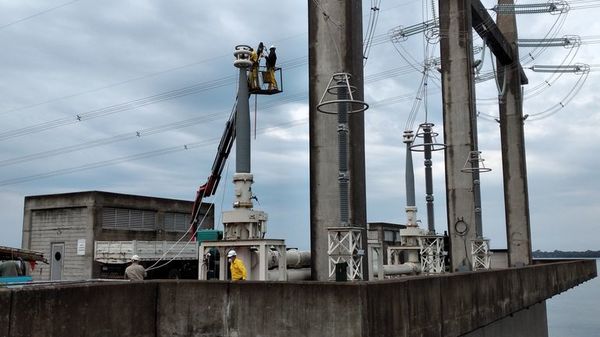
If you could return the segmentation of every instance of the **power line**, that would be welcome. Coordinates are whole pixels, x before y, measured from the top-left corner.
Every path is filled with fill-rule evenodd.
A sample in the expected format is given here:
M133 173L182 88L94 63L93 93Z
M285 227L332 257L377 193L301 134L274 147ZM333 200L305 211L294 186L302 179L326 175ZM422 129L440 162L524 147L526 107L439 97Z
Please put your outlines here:
M165 155L178 152L190 150L218 143L221 138L220 136L193 143L169 147L137 154L101 161L86 164L32 175L8 179L0 181L0 186L12 185L61 175L65 175L82 171L95 169L108 166L138 160ZM309 118L303 118L292 121L276 124L272 126L257 129L259 134L266 134L279 130L306 124ZM372 107L400 103L411 99L415 95L406 95L388 98L383 100L373 102Z
M0 25L0 29L3 29L8 27L19 23L47 13L70 5L81 0L74 0L69 2L58 5L34 14L17 20L3 25Z
M31 134L85 121L109 115L142 107L160 102L194 94L230 85L235 83L237 76L230 76L222 78L195 84L181 88L168 91L130 101L117 104L69 116L16 129L0 132L0 141L8 139ZM282 64L288 69L305 65L307 58L305 57L290 60L288 65Z
M21 106L10 109L0 112L0 115L2 115L13 112L24 110L43 105L96 92L106 89L126 84L172 72L215 60L221 58L230 56L230 54L223 54L221 55L186 64L165 69L155 72L127 79L111 83L101 86L61 96L42 101ZM369 48L384 43L389 42L388 33L372 36L369 44L368 42ZM408 5L422 0L411 0L386 9L388 10ZM274 41L279 42L305 35L308 33L302 33L300 34L296 34ZM302 60L307 61L307 56L304 56ZM66 4L54 8L54 9L68 5ZM379 8L376 12L380 12ZM73 1L68 4L75 2Z
M59 148L50 150L46 150L31 154L9 159L0 160L0 167L12 165L55 156L91 148L144 137L168 131L187 127L220 119L226 113L230 111L222 111L207 115L179 121L145 129L132 131L110 137ZM369 83L405 74L411 72L408 66L404 66L365 76L365 83ZM282 99L275 100L262 106L261 110L266 110L274 108L290 102L306 99L308 94L307 92L303 92L289 95ZM399 97L393 97L386 100L397 100Z

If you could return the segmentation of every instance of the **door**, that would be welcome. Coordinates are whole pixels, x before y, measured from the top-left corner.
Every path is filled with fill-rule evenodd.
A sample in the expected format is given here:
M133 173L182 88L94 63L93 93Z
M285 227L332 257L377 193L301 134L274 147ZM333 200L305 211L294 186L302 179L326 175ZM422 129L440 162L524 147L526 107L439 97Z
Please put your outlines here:
M62 276L64 256L64 243L51 243L51 261L50 280L61 280Z

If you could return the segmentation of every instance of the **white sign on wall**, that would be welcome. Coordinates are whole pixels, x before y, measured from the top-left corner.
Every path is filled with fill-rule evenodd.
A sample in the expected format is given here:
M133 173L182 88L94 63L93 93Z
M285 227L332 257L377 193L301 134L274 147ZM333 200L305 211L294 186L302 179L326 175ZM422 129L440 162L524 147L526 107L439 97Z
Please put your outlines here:
M84 239L78 239L77 242L77 255L85 255L85 250L86 240Z

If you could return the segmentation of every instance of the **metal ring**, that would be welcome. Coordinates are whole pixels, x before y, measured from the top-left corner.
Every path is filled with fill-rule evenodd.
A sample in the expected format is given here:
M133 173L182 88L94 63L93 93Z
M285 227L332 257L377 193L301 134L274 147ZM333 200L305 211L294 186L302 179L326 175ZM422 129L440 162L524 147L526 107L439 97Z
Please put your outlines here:
M349 109L348 114L358 113L359 112L363 112L369 108L369 105L365 102L355 100L347 99L343 99L339 100L336 100L324 102L317 105L317 110L322 113L338 115L338 111L329 111L324 108L336 104L352 104L352 109ZM355 103L360 106L356 109L354 107Z
M428 145L432 146L431 151L439 151L447 149L447 145L442 143L425 143L421 144L414 144L408 147L414 152L425 152L425 151L424 147ZM422 149L418 149L422 147L424 148Z

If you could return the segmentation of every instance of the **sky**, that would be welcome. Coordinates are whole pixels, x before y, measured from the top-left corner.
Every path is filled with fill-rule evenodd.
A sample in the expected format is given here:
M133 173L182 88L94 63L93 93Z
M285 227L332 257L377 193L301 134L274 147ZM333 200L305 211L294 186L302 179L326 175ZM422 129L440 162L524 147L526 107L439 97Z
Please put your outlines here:
M277 46L278 63L283 69L283 93L251 99L253 133L252 153L253 189L259 201L254 207L269 213L268 238L286 239L287 246L309 249L308 26L307 1L233 1L220 2L139 0L13 1L0 0L0 93L0 245L20 248L24 196L96 190L157 197L193 200L198 187L207 179L222 131L235 99L237 87L232 52L237 44ZM519 48L529 83L524 89L526 147L533 250L600 250L597 221L600 217L600 179L596 173L600 143L592 139L600 126L598 69L600 54L594 33L600 30L598 1L573 0L569 13L518 15L519 37L533 39L580 35L583 42L579 48ZM391 35L399 26L408 27L434 18L430 0L363 1L363 31L373 28L374 37L365 67L365 100L372 107L365 113L367 221L405 223L404 158L403 130L427 121L434 123L438 142L443 142L439 76L433 71L413 124L408 121L420 84L426 45L433 58L439 56L439 44L427 43L421 33L393 43ZM498 87L493 79L477 84L479 145L485 165L493 170L481 176L484 235L491 239L491 248L506 248L499 127L496 121ZM443 152L434 153L435 224L439 233L446 229ZM231 210L234 150L217 194L206 200L214 203L217 224L222 210ZM426 224L423 157L414 154L418 216ZM590 64L589 74L533 72L530 66ZM480 75L493 71L489 51L485 53ZM377 24L369 25L369 16L378 12ZM491 10L495 1L484 0L484 5ZM371 11L372 3L378 3L379 11ZM475 37L474 46L482 46L481 40Z

